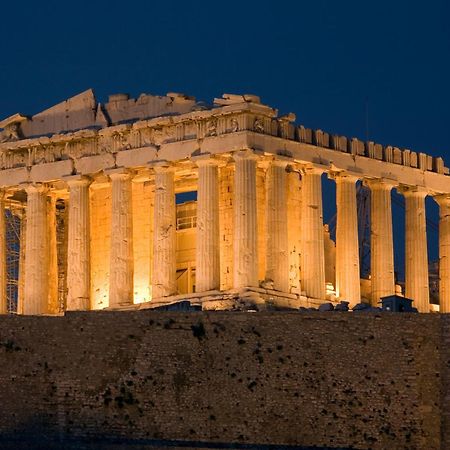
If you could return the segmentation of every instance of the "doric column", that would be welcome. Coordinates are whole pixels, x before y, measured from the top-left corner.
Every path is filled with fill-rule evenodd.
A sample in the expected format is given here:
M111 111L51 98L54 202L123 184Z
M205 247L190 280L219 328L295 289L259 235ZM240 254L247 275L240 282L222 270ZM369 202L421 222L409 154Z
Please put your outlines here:
M253 287L258 286L258 262L257 239L257 216L256 193L256 163L257 157L251 149L234 153L235 167L234 217L234 228L233 251L234 249L233 280L234 288Z
M57 233L56 198L50 191L47 200L47 222L48 244L49 251L48 282L48 301L47 314L55 314L59 313L61 309L59 304L58 289L59 280L58 279L58 266L57 243Z
M89 186L91 182L90 178L79 176L73 176L66 178L69 189L68 216L68 237L67 260L67 283L68 289L66 310L90 310L90 213Z
M132 229L132 189L131 180L132 176L130 172L124 169L115 169L107 172L112 182L112 202L111 225L110 279L109 296L109 307L115 307L133 304L133 252Z
M302 239L301 260L301 273L302 287L305 291L308 297L325 300L325 272L324 249L324 239L321 178L322 170L314 168L305 168L302 178L302 187L301 191L302 197L301 230Z
M48 230L47 203L47 188L42 185L35 185L31 184L26 187L27 197L27 209L26 243L24 292L23 313L26 315L45 314L48 312L49 274L49 253Z
M0 314L6 314L8 311L7 299L6 290L7 270L6 265L7 261L6 256L6 237L5 214L5 191L0 190Z
M374 180L366 180L367 187L369 186L371 193L371 282L372 304L377 306L381 297L395 294L393 242L391 202L391 193L392 185L382 180Z
M301 238L301 186L300 175L298 171L293 169L288 172L288 199L287 203L288 239L289 263L289 268L290 290L293 293L301 294L300 271L300 260Z
M425 203L426 191L414 188L403 187L399 189L403 194L405 199L405 296L410 299L414 300L414 305L421 312L430 312L429 295L428 262Z
M439 295L440 313L450 313L450 194L442 194L434 197L438 204L440 212L439 229Z
M266 280L272 280L274 289L285 292L289 292L289 268L288 245L287 201L287 175L286 170L287 162L282 160L275 159L271 163L267 171L266 184L266 237L267 241L266 260Z
M336 183L336 203L337 209L336 232L336 292L339 299L349 301L351 305L355 305L361 301L360 286L359 250L358 237L358 225L356 191L356 184L357 178L346 174L339 173L333 176Z
M154 166L155 174L154 224L153 284L152 291L152 298L155 299L176 294L177 290L176 283L176 214L174 184L174 168L166 163L162 162Z
M198 176L196 242L196 292L203 292L220 288L220 253L219 230L219 193L218 166L217 161L207 155L195 159L198 169Z

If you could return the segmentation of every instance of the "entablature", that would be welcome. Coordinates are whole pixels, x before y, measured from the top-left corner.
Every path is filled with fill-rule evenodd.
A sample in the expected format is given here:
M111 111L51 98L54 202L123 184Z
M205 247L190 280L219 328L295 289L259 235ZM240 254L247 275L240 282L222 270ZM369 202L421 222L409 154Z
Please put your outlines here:
M279 117L273 108L255 102L231 103L208 110L193 111L178 115L159 117L95 129L88 129L42 137L16 140L0 143L0 186L14 186L24 182L40 182L56 180L65 176L76 174L88 175L116 167L142 168L152 161L162 159L173 162L186 160L199 153L223 154L249 148L275 155L281 155L301 164L311 164L328 171L336 167L360 178L368 177L392 179L400 184L421 186L435 193L450 192L450 179L442 159L404 149L351 139L340 136L333 136L320 130L311 130L294 124L295 116L291 114Z

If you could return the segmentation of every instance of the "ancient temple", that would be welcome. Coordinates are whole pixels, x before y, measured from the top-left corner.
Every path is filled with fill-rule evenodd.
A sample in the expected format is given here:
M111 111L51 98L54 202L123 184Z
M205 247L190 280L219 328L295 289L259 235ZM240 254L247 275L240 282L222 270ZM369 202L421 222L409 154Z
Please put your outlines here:
M147 308L187 298L207 309L231 309L241 302L294 308L347 299L352 305L363 300L377 305L381 297L399 292L394 277L391 190L395 188L405 197L405 294L421 312L430 312L425 203L426 196L432 196L440 206L439 244L440 312L450 311L450 176L442 160L422 153L333 135L295 125L295 114L281 115L252 95L224 95L210 106L183 94L170 93L165 96L142 95L135 100L124 94L111 95L107 103L98 103L91 89L33 116L16 114L1 121L0 148L0 311L8 311L7 284L11 247L7 245L8 217L16 217L20 222L17 247L17 312L23 314L56 314L74 310ZM371 280L360 279L356 188L361 184L370 190L371 214ZM326 175L336 183L336 243L331 242L322 222L322 177Z

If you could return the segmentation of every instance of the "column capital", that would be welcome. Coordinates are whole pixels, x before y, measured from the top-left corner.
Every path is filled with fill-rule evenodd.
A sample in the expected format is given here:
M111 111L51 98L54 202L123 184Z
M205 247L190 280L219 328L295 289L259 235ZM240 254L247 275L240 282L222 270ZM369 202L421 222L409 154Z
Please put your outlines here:
M334 180L335 182L342 181L346 181L350 182L355 183L361 178L353 174L351 174L345 171L332 170L328 172L328 178Z
M43 193L47 192L48 188L48 186L42 183L24 183L19 186L22 186L25 191L29 194L34 193Z
M133 170L121 167L122 168L117 168L104 170L105 175L110 176L108 177L112 180L117 179L125 180L129 179L133 176L134 172Z
M302 175L308 174L312 174L321 175L325 172L325 169L320 167L307 165L305 166L300 167L300 171Z
M434 195L433 198L438 204L440 206L450 206L450 193L442 193L440 194Z
M208 166L217 166L221 163L210 153L203 153L193 156L191 156L191 160L199 167Z
M387 190L389 191L397 185L395 181L393 180L388 179L384 178L364 178L363 181L363 185L371 189L372 190L376 189L383 190Z
M69 176L63 177L63 179L62 180L66 182L69 187L70 188L78 186L88 186L92 183L92 179L89 177L82 175L71 175Z
M428 191L423 187L417 186L411 186L400 184L397 188L398 192L403 194L406 197L413 197L424 198L428 195Z
M174 172L175 170L175 166L170 162L166 160L156 160L158 161L153 161L148 164L148 167L152 169L157 173Z
M134 172L132 180L133 183L140 183L148 181L151 179L150 173L150 169L148 168L143 168L145 169L140 169Z
M291 158L280 156L275 156L270 162L272 166L280 167L285 169L292 160Z
M233 153L232 156L235 161L240 160L259 160L262 155L262 152L251 149L242 149L244 150L239 150Z

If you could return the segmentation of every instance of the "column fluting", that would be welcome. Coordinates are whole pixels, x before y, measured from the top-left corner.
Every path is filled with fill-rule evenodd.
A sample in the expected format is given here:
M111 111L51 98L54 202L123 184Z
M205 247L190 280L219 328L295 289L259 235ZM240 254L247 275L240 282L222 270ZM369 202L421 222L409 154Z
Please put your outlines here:
M305 168L302 178L302 187L301 191L302 201L301 224L301 241L302 245L301 252L301 277L302 287L308 297L324 300L326 295L325 286L324 234L323 223L322 193L321 176L323 171L321 169L309 168Z
M245 150L234 153L235 167L234 216L234 234L233 243L234 257L233 272L234 288L254 287L258 286L258 257L257 234L257 216L256 193L256 165L257 157L252 150Z
M424 190L403 187L399 190L404 194L405 202L405 296L415 301L413 304L420 312L429 312L430 305L429 298L428 258L426 224L425 198L427 194Z
M439 277L439 295L440 313L450 313L450 194L443 194L433 197L439 206Z
M372 304L377 307L381 297L395 294L394 262L393 249L393 233L392 228L391 193L392 185L382 180L374 180L366 180L366 185L370 188L371 204L371 280Z
M154 235L153 276L152 299L161 298L176 294L177 290L176 281L176 213L174 183L174 167L164 164L154 166L155 174L154 222Z
M108 172L112 185L111 239L110 268L109 307L115 307L129 305L133 303L133 255L132 190L132 174L123 168Z
M67 261L67 283L68 289L66 310L90 310L90 215L89 186L91 181L88 177L74 176L66 179L69 189L68 216L68 238Z
M42 185L37 185L31 184L26 187L27 197L27 206L26 213L27 217L26 236L26 244L24 288L23 315L31 315L46 314L48 311L48 305L49 283L48 277L49 273L49 253L48 230L47 203L47 188Z
M288 245L288 228L287 205L287 175L286 171L287 161L274 159L271 163L267 172L266 185L266 237L267 241L266 260L266 280L272 280L274 289L285 292L289 292L289 268Z
M196 230L196 292L203 292L220 288L220 253L219 230L219 190L218 167L217 161L208 156L206 157L200 157L195 160L198 167L197 217Z
M359 250L358 235L358 223L356 193L356 177L341 173L334 175L336 186L336 203L337 209L336 232L336 292L339 299L349 301L351 305L355 305L361 301L360 286Z

